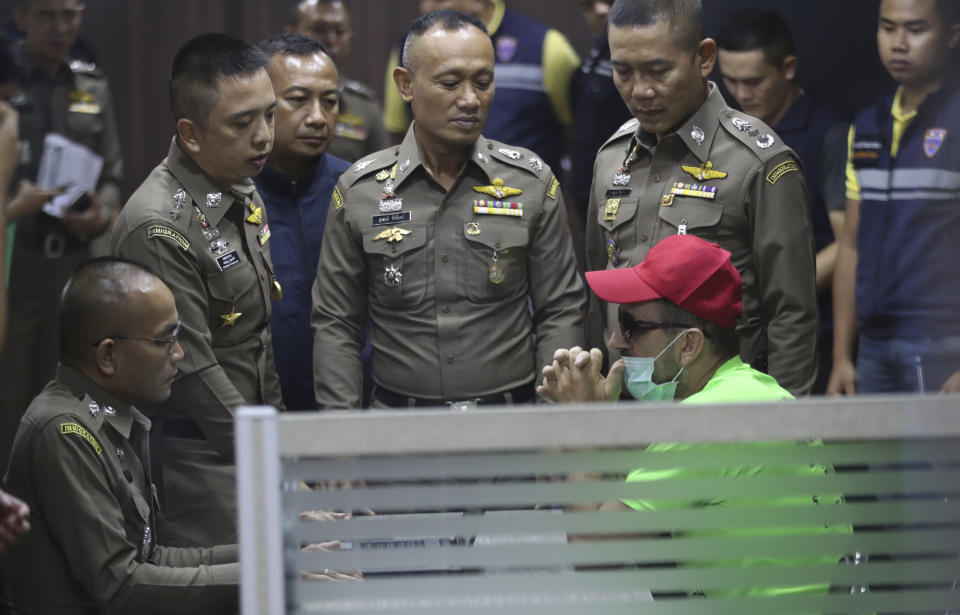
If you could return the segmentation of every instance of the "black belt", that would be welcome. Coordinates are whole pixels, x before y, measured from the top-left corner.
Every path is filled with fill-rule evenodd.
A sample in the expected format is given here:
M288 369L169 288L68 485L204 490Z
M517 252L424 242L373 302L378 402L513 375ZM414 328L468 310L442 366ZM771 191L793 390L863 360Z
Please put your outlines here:
M196 422L190 419L178 419L176 420L166 420L158 421L160 424L160 433L164 436L195 440L206 440L206 437Z
M459 400L451 400L411 397L382 387L378 385L374 388L373 397L391 407L403 408L418 407L439 407L447 405L457 405L461 404L472 405L497 405L526 404L533 401L535 389L533 382L505 392L475 397L470 397Z

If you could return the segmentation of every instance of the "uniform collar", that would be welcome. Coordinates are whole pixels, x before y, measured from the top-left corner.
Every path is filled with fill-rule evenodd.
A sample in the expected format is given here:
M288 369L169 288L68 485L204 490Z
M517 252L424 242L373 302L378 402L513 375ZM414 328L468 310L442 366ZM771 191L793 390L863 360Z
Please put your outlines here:
M89 378L80 371L62 364L58 364L55 380L68 388L75 397L82 400L89 396L91 404L96 403L99 409L98 414L92 416L100 417L126 439L129 439L134 421L140 423L149 431L150 421L132 405L121 401L113 394L102 387ZM109 414L104 408L112 408L116 414Z
M708 93L706 99L696 111L672 133L665 135L664 139L679 137L693 154L703 163L707 162L714 138L720 127L717 117L727 106L715 83L707 81ZM641 145L651 150L656 141L656 137L639 127L635 137L639 139ZM702 133L703 139L699 145L694 137L694 133Z
M212 226L217 226L235 200L243 202L249 199L255 191L255 186L252 180L248 178L233 184L225 191L221 191L215 183L179 145L177 137L173 137L167 156L167 166L173 175L180 183L191 198L200 208ZM221 207L207 207L207 195L221 193Z
M419 147L414 132L414 126L415 122L411 122L403 141L397 151L397 175L394 186L399 186L419 167L423 165ZM471 148L466 163L475 165L490 179L489 167L491 160L490 154L493 148L492 143L481 135ZM481 162L486 159L486 163Z

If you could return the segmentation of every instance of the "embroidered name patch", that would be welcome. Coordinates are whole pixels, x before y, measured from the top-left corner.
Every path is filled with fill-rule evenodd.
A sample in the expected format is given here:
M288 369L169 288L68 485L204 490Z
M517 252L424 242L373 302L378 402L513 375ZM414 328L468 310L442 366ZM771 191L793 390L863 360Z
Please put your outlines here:
M149 240L156 237L166 238L175 242L185 251L188 251L191 244L182 234L175 230L161 225L153 225L147 228L147 236Z
M696 184L691 184L680 182L676 182L671 190L671 194L679 196L688 196L707 199L714 199L717 192L717 188L713 186L708 186Z
M787 161L780 164L770 171L766 177L766 181L773 185L777 183L781 177L791 172L799 171L800 168L796 161Z
M228 253L216 258L216 261L220 271L225 271L241 263L241 261L236 251L232 251Z
M340 210L343 206L343 201L342 196L339 190L339 188L335 188L332 195L332 201L336 210Z
M480 214L522 217L523 213L521 202L508 202L488 200L474 200L474 213Z
M632 190L630 189L608 189L605 193L606 198L620 197L631 196Z
M85 428L78 424L74 423L61 423L59 426L60 433L63 435L72 434L78 435L88 441L88 442L99 456L102 452L102 448L96 440Z
M559 186L559 182L554 175L547 190L546 194L550 199L556 200L558 194Z
M395 213L373 216L372 221L372 227L394 225L399 223L410 222L412 219L412 212L401 212L399 213Z

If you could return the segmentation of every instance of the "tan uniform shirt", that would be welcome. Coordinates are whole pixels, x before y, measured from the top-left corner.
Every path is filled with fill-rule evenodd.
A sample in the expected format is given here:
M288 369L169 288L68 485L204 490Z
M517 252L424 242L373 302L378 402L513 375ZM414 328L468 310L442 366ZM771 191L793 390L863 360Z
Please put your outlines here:
M238 571L235 545L205 549L177 549L157 545L163 539L155 532L155 499L148 465L147 435L151 422L135 408L120 401L74 369L59 366L57 376L31 404L20 424L6 481L8 489L30 505L32 531L2 559L8 596L15 610L39 614L168 613L174 604L177 613L231 613L238 608Z
M341 84L339 100L339 112L334 131L335 135L326 152L349 162L354 162L367 155L389 147L390 139L383 124L382 113L374 94L367 86L352 80L343 80Z
M233 412L243 403L282 405L278 378L275 371L270 330L271 294L276 298L274 276L269 255L269 228L263 203L250 179L233 185L223 193L173 140L167 158L152 172L123 208L112 237L112 253L147 265L172 289L183 326L179 339L186 355L179 366L183 374L174 384L170 399L159 408L146 408L153 417L163 417L158 430L162 436L167 420L196 422L210 454L206 464L233 466ZM223 476L223 518L212 522L185 516L181 525L201 527L211 533L202 544L230 543L235 537L235 503L230 476ZM171 479L174 470L163 464L163 503L168 522L177 518L168 507L177 504ZM182 545L180 531L169 528L174 544ZM183 489L197 485L184 475Z
M752 363L759 353L768 352L768 372L793 394L806 394L815 375L818 322L813 239L807 209L807 192L797 156L761 121L730 109L711 82L708 97L699 110L673 133L660 140L640 129L637 120L628 122L603 145L596 159L587 222L586 249L589 270L629 267L641 262L650 248L669 234L688 233L719 244L730 252L743 281L743 314L738 327L742 359ZM593 296L588 336L593 345L602 344L616 320L616 306L599 307L599 301ZM627 170L620 169L636 145L635 158Z
M530 383L557 348L580 344L580 316L584 296L567 224L563 199L552 171L533 153L480 137L453 188L448 193L425 171L412 126L400 146L366 157L343 174L333 195L314 291L314 364L317 399L321 408L359 408L361 393L361 349L368 312L372 323L373 377L378 385L411 397L458 400L499 393ZM498 201L519 209L523 215L496 215ZM495 196L498 185L503 191L502 199Z

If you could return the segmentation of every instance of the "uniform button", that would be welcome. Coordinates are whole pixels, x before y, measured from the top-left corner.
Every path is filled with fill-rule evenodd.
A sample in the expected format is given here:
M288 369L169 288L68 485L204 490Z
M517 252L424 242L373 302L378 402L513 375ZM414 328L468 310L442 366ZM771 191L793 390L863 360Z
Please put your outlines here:
M449 258L448 254L445 253L441 255L441 261L445 263L449 262Z
M724 116L728 118L732 117L733 116L733 112L729 110L728 110L724 112Z
M442 306L441 310L444 314L448 314L450 311L450 310L449 306Z
M452 365L453 364L455 363L455 359L454 355L450 354L452 355L448 355L447 359L447 363Z
M263 281L265 280L265 276L264 274L260 274L260 276L259 276L262 282Z
M640 239L642 242L646 242L648 238L648 236L645 232L640 235Z
M652 177L653 182L656 182L654 183L660 182L660 178L661 179L659 174L654 174Z

